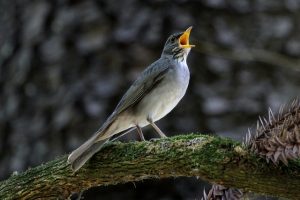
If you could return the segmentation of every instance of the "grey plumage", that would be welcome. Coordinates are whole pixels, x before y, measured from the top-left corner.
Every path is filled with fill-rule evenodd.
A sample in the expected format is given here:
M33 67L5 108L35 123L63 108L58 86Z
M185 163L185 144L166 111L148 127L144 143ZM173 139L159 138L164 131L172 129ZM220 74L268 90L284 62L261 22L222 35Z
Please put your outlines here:
M137 126L140 136L142 133L141 128L150 124L162 137L165 137L161 130L153 123L160 119L170 112L178 103L185 94L189 81L189 71L186 63L186 59L192 46L189 43L189 36L191 29L191 27L184 32L171 35L168 39L164 47L161 57L144 70L138 78L127 91L118 104L114 111L99 130L87 141L77 149L72 152L68 157L68 161L71 165L73 170L76 171L81 168L90 157L102 148L103 144L107 141L114 135Z

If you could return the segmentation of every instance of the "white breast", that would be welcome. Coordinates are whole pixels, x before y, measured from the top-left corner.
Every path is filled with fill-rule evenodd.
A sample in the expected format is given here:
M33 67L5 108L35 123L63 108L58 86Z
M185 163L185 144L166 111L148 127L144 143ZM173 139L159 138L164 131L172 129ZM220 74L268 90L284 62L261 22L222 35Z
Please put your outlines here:
M139 103L138 108L139 112L138 112L134 123L142 127L148 125L147 118L149 117L156 121L160 119L166 115L177 105L184 95L187 89L189 81L190 76L189 72L188 67L185 61L177 64L176 67L172 68L165 77L163 81L150 93Z

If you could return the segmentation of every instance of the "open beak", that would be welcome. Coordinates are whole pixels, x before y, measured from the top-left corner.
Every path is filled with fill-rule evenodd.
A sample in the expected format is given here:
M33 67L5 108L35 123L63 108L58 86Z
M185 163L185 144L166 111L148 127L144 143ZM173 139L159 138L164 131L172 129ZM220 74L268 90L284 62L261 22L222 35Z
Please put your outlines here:
M191 48L196 46L194 45L190 45L189 43L189 39L190 33L192 29L192 26L190 27L180 36L179 41L179 46L182 48Z

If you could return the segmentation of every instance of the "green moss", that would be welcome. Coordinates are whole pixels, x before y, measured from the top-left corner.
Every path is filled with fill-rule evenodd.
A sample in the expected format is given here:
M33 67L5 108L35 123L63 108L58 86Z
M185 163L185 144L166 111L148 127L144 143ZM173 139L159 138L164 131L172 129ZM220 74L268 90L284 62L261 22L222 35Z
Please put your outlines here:
M67 157L66 155L40 166L14 176L0 184L0 198L5 196L1 194L19 194L19 196L30 193L33 197L38 197L41 193L54 195L66 195L71 191L86 189L92 186L101 185L110 185L120 183L136 181L155 177L159 178L183 176L198 176L206 180L221 183L227 186L239 187L245 189L290 197L297 195L300 197L296 190L299 184L300 162L299 160L292 161L289 166L280 165L266 164L265 160L242 148L240 143L227 138L200 134L191 134L187 135L180 135L172 137L150 141L140 142L131 142L125 143L117 142L109 143L75 174L71 170L66 161ZM289 192L283 194L281 190L287 188ZM40 191L36 194L30 192L35 190ZM289 185L282 182L283 178Z

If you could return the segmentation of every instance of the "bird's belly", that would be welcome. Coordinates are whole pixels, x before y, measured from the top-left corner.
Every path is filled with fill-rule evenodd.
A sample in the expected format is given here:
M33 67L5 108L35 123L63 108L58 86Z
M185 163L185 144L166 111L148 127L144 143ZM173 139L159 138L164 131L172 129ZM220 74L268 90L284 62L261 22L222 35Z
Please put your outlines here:
M165 83L161 83L158 87L154 89L147 95L141 101L138 105L137 108L138 111L136 121L135 123L142 127L149 124L146 118L150 118L154 121L157 121L166 115L177 105L184 95L186 91L188 84L188 80L185 82L179 82L175 80L165 80L164 79Z

